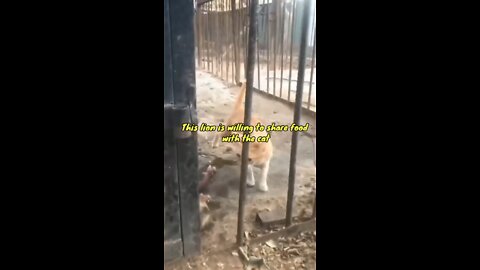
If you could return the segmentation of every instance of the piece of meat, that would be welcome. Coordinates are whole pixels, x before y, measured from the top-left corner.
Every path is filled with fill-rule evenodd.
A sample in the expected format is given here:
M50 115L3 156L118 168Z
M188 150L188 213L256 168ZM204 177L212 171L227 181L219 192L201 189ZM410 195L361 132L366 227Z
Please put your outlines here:
M203 230L208 225L211 220L209 212L210 210L208 206L208 203L211 199L211 197L202 193L200 193L199 196L200 216L201 220L200 229Z
M205 172L203 172L203 179L199 182L198 186L198 190L199 192L203 192L208 186L211 183L216 172L216 168L213 166L211 165L210 164Z

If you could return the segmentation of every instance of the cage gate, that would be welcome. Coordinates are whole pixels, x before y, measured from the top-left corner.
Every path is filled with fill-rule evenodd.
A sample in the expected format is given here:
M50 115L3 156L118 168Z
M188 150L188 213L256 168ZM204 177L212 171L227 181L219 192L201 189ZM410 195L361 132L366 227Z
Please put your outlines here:
M200 232L199 195L197 191L198 179L198 171L197 138L195 134L181 131L181 123L190 123L197 124L196 109L194 34L194 7L190 0L164 0L164 7L164 262L187 256L195 255L200 252Z

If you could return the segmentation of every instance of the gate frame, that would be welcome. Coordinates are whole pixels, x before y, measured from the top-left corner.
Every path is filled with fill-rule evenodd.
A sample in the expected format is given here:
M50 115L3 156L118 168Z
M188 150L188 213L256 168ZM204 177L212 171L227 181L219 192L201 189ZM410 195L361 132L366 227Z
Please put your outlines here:
M169 243L164 242L164 263L183 257L190 257L200 253L200 228L199 195L197 188L199 180L198 171L198 146L196 132L181 132L182 123L198 124L196 112L195 65L195 25L194 6L190 0L164 0L164 16L165 30L164 41L169 49L163 54L170 54L169 62L164 63L164 79L164 90L167 94L171 92L170 99L164 97L164 128L167 135L173 136L173 146L176 163L173 169L175 176L171 179L164 179L164 181L173 181L178 183L179 224L181 235L181 253L177 242Z

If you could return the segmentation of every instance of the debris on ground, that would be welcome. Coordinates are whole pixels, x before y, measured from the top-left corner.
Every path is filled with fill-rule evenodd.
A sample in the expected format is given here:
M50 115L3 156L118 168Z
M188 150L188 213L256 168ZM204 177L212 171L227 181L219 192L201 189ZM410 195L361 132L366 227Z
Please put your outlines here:
M302 232L293 237L289 236L285 237L281 237L275 240L269 240L267 242L247 247L247 255L251 258L259 258L263 260L265 265L271 269L316 269L316 231L309 232Z

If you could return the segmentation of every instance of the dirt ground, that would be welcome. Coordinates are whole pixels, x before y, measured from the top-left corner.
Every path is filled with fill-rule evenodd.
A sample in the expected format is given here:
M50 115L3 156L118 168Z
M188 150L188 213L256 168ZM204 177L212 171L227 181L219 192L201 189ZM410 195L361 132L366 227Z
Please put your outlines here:
M238 250L218 252L210 254L204 254L200 256L182 260L166 266L163 269L172 270L199 269L214 270L244 269L253 270L265 269L270 270L304 269L311 270L316 269L316 231L306 231L293 236L283 237L247 247L247 255L251 261L263 259L262 263L242 263L241 255Z
M240 159L229 149L228 144L221 143L219 148L212 148L211 144L214 134L209 132L198 132L199 154L199 173L203 172L210 163L218 169L213 182L209 187L208 192L216 206L210 208L209 214L212 221L202 233L202 255L170 265L166 269L245 269L237 253L231 250L225 251L226 247L233 246L236 239L240 169ZM288 180L292 132L274 132L271 139L274 146L274 155L271 161L268 179L269 192L262 192L255 187L247 188L244 227L247 237L254 238L273 231L263 229L255 221L257 212L279 210L285 211L287 198ZM276 239L266 243L249 247L249 256L263 257L271 269L315 269L316 247L316 231L301 233L295 236ZM301 124L310 123L308 132L299 134L294 202L294 217L305 218L311 216L316 186L316 171L314 160L313 142L316 138L316 126L315 119L307 115L302 115ZM196 74L197 90L197 110L199 122L214 125L225 121L238 94L239 87L230 85L206 72L198 70ZM269 123L274 122L278 125L290 125L293 120L293 107L271 99L254 92L252 112ZM254 168L255 178L259 179L260 171Z

